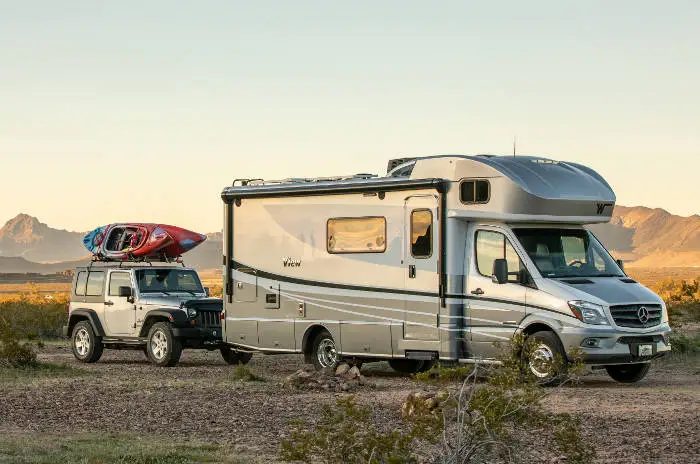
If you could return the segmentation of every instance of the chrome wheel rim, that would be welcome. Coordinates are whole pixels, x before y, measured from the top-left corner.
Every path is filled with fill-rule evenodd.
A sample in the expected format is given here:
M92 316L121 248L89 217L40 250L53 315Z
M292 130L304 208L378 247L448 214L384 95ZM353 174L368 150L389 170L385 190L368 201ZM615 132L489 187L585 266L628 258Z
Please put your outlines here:
M325 338L319 343L317 356L319 363L322 367L330 367L334 366L337 362L337 358L338 356L336 346L333 340L328 338Z
M90 338L89 334L85 328L80 328L77 332L74 341L75 348L78 355L82 357L87 355L89 351L90 347Z
M529 359L529 367L531 372L538 378L543 379L553 375L554 354L550 347L544 344L540 344L531 352Z
M167 338L161 330L157 330L151 337L151 351L154 357L158 360L163 359L167 353Z

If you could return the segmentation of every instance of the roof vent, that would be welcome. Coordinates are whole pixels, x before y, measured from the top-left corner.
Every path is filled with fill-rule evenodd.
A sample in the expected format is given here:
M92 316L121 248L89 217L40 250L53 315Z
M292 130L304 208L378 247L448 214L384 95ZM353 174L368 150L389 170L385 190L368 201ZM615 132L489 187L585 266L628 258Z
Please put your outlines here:
M387 173L391 172L394 169L398 166L399 166L408 162L416 160L418 158L412 157L406 157L408 158L403 158L391 159L388 163L387 169Z

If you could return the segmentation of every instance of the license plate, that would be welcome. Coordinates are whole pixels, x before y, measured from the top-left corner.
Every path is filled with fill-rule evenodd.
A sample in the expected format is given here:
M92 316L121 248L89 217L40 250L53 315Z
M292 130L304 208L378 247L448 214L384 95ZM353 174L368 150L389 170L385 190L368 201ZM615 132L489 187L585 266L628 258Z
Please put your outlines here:
M653 354L653 345L648 344L638 345L638 356L652 356Z

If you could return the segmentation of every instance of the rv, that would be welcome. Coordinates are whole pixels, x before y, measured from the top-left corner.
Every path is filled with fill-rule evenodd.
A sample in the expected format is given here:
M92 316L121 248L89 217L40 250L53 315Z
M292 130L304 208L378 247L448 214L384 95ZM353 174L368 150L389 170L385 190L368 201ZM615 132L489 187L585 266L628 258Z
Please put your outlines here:
M224 342L236 350L270 353L301 353L318 368L329 368L344 359L357 363L384 360L401 373L428 369L434 362L491 363L498 357L499 345L522 333L534 345L526 367L545 384L562 376L556 359L569 360L574 352L582 354L585 363L604 369L619 382L636 382L645 376L652 360L670 351L668 314L661 298L625 274L621 261L616 261L585 225L608 222L615 204L615 193L600 175L584 165L535 157L446 155L390 161L386 177L362 174L348 177L280 180L238 179L224 189Z

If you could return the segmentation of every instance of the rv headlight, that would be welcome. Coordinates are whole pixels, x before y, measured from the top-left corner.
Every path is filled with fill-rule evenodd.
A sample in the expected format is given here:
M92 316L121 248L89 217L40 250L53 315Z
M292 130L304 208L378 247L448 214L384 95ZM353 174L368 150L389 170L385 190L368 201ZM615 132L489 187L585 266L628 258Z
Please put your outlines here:
M606 317L602 306L590 302L577 300L568 302L569 307L577 318L586 323L596 325L610 325Z
M196 309L192 308L188 308L187 311L187 313L190 318L194 318L197 316L197 312Z

